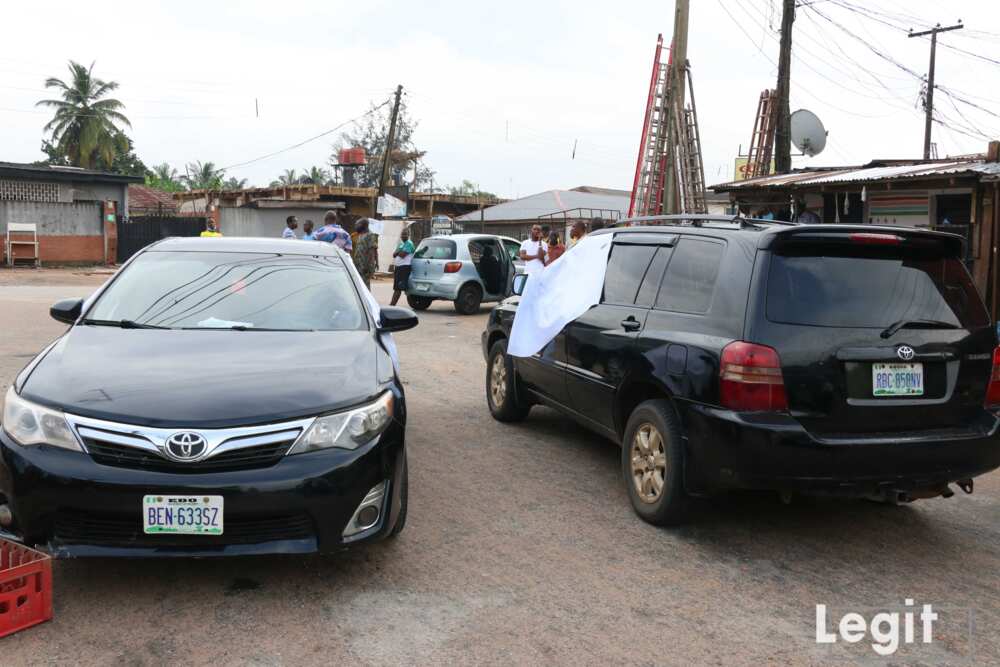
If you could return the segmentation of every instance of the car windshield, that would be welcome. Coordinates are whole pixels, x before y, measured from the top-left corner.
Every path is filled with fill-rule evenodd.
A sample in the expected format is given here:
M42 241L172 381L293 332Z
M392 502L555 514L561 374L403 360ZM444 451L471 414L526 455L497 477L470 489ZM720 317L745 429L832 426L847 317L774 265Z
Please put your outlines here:
M845 257L829 254L822 256L774 256L770 267L767 291L767 318L774 322L827 327L884 328L899 322L923 321L963 328L983 327L989 324L988 316L965 267L955 257L859 256L845 253Z
M297 330L365 330L368 325L358 294L341 258L248 253L151 251L141 254L119 275L88 312L84 321L101 324L126 322L133 326L190 329Z

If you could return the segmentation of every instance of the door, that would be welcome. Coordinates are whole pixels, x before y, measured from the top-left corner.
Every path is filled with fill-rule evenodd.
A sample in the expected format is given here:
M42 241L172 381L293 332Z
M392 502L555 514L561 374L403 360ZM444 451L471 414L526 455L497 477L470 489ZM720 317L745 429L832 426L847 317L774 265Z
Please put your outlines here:
M614 429L614 401L616 392L631 367L642 358L636 343L644 324L671 251L671 247L615 242L609 258L602 301L564 329L566 353L565 371L567 391L574 410L603 428Z
M478 237L470 240L468 244L469 252L484 288L484 300L488 301L501 299L505 293L506 283L506 267L507 263L506 252L494 237Z

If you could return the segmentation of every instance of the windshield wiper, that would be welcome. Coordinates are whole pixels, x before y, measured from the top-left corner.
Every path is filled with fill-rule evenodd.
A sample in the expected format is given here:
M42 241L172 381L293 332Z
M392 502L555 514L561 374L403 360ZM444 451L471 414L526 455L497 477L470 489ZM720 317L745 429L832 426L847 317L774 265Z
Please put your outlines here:
M129 319L115 320L91 319L89 318L82 320L82 323L103 326L114 326L126 329L171 329L169 327L140 323Z
M886 339L891 337L901 329L906 328L952 329L957 329L962 328L951 323L939 320L925 319L915 319L911 320L903 319L892 324L880 333L881 338Z

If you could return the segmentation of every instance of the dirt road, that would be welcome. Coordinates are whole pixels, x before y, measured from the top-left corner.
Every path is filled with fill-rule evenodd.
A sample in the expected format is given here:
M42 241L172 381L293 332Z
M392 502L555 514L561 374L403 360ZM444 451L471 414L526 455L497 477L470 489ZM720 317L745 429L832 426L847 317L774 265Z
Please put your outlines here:
M870 616L881 607L900 608L906 599L932 604L939 615L932 644L899 648L898 662L1000 663L1000 474L978 479L975 494L893 508L864 502L800 501L785 507L773 495L737 495L700 504L694 522L677 530L658 529L642 523L631 511L620 479L617 448L550 411L536 408L526 423L512 426L493 422L485 408L479 335L486 315L460 317L449 304L436 304L421 316L420 327L397 337L409 405L410 519L401 539L334 556L180 561L59 561L55 563L55 621L0 640L0 662L6 665L71 664L594 664L824 664L862 659L881 664L869 638L855 644L816 645L816 604L828 605L831 627L848 611ZM0 271L0 386L4 391L17 370L64 328L46 315L57 297L87 294L105 276L25 272L17 277ZM390 285L380 282L375 294L385 304Z

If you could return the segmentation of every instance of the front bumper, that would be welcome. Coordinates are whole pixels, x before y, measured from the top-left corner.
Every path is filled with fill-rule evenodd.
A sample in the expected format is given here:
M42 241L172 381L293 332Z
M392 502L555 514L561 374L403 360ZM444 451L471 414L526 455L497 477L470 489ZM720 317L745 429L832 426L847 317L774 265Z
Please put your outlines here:
M876 494L883 490L912 491L942 488L945 484L975 477L1000 467L1000 435L997 416L984 412L978 423L950 431L899 433L823 438L808 432L792 416L744 414L693 404L679 405L687 436L688 484L693 487L771 489L860 497Z
M43 546L56 556L219 556L261 554L329 552L385 537L395 525L400 507L400 481L405 461L404 424L395 420L378 439L354 451L331 449L284 457L271 467L247 470L203 473L169 473L97 464L88 454L46 446L21 447L0 429L0 490L12 508L16 531L27 543ZM221 495L224 499L224 535L217 536L144 535L140 510L144 494L171 494ZM367 492L385 479L390 486L377 524L347 539L341 533Z

